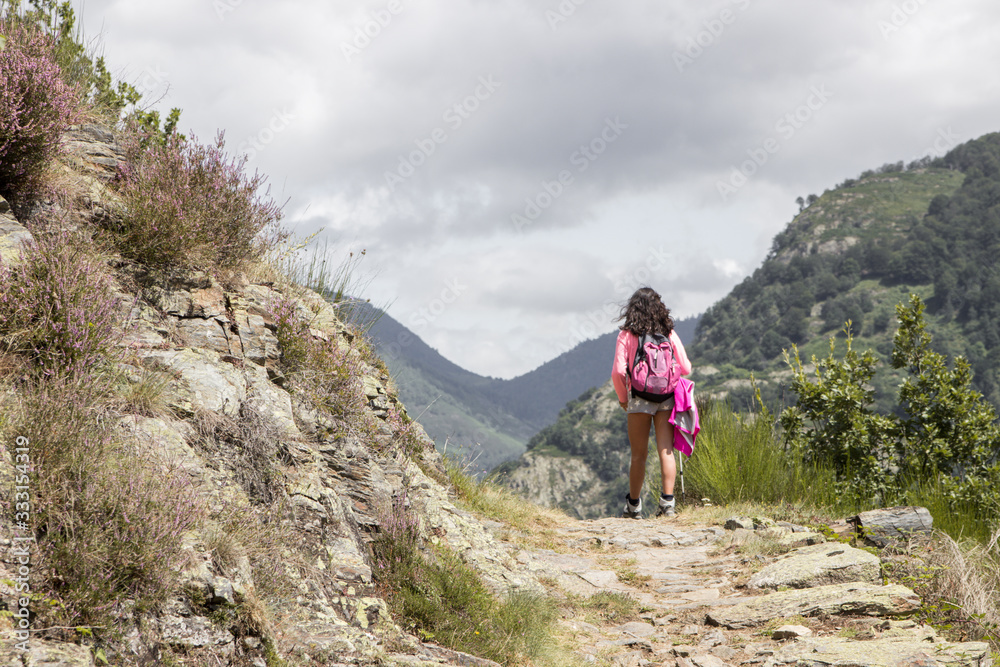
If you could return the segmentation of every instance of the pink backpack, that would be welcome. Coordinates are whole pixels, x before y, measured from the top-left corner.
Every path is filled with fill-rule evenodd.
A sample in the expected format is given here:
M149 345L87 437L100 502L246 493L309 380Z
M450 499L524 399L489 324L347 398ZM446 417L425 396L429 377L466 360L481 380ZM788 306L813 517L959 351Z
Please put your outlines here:
M679 378L673 347L668 337L657 334L648 334L639 337L636 353L630 374L631 391L633 395L654 402L659 403L669 398L673 393Z

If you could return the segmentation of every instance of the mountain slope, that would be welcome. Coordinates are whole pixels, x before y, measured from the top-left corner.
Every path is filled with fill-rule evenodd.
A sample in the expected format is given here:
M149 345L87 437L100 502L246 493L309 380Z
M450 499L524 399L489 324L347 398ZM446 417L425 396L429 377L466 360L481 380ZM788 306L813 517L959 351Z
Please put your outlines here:
M487 470L504 461L515 459L523 452L529 439L542 428L554 422L567 402L608 379L616 332L584 342L526 374L507 380L481 376L463 369L445 358L396 320L383 313L372 327L370 333L378 351L389 367L403 400L412 414L416 416L440 448L458 454L463 458L476 460L475 467ZM678 334L689 341L697 324L697 317L677 322Z
M846 181L819 197L776 236L771 252L759 268L705 313L690 351L698 393L728 398L738 409L753 401L752 373L765 401L775 406L795 400L784 384L790 374L782 352L797 345L803 362L829 354L829 337L842 335L845 320L851 320L856 349L873 349L885 360L892 351L896 305L915 292L929 305L926 320L936 349L952 357L960 353L968 357L975 371L975 387L995 404L1000 404L1000 267L1000 134L990 134L958 147L943 158L910 166L888 165ZM513 485L532 498L553 497L552 491L526 488L542 478L532 472L533 467L555 468L554 458L585 462L605 488L596 506L576 512L586 517L614 511L615 482L625 477L627 443L618 413L610 409L616 398L604 387L568 405L555 424L541 431L529 444L529 452L518 462L503 466ZM900 375L885 364L875 378L876 408L886 411L895 409ZM621 460L616 477L602 467L613 454L602 451L610 442ZM606 421L594 418L596 414L612 415Z

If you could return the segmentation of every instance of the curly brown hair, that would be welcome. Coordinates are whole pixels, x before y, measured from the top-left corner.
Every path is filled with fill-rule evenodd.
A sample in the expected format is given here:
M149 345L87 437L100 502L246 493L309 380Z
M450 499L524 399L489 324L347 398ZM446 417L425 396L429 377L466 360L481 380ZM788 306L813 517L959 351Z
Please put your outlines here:
M670 315L670 311L663 303L659 294L650 287L641 287L630 298L627 304L622 307L619 319L624 321L620 328L631 332L639 336L650 334L659 334L668 337L674 328L674 323Z

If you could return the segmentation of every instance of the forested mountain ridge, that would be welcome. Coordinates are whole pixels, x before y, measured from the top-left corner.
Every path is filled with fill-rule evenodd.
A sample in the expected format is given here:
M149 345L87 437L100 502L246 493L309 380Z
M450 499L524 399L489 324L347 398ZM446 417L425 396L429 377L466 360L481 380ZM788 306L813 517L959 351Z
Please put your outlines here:
M504 461L515 459L522 454L529 439L543 428L553 423L566 403L588 389L606 381L610 374L616 331L584 342L529 372L511 379L486 377L466 370L448 360L389 315L381 313L369 331L376 348L387 364L403 400L442 450L447 444L448 452L466 459L476 458L476 468L488 470ZM697 317L677 321L678 334L686 341L690 341L697 324ZM362 319L372 316L362 312Z
M791 373L782 354L796 346L804 363L829 355L831 335L843 338L844 321L850 320L855 350L872 349L887 362L896 328L895 306L914 292L927 303L927 329L933 336L933 347L951 357L964 354L973 365L975 387L995 405L1000 404L1000 330L1000 134L990 134L960 146L942 158L910 164L889 164L846 181L816 197L775 238L770 253L761 266L703 315L694 342L689 349L698 394L728 398L736 408L746 408L752 399L751 373L765 400L775 407L795 401L786 384ZM628 446L621 412L604 408L617 402L608 384L569 403L557 422L534 437L521 461L504 467L512 486L537 499L548 492L528 487L545 481L533 471L545 467L549 478L558 478L556 459L583 461L589 470L594 506L577 511L587 517L615 511L625 474ZM878 409L888 412L896 408L897 387L902 376L885 363L874 378Z
M771 252L759 268L704 314L692 352L703 388L720 394L724 382L752 371L765 382L764 393L772 399L781 398L780 380L788 374L781 352L797 344L806 362L812 354L825 355L829 339L850 319L858 348L872 347L884 357L890 350L895 326L894 307L912 292L927 300L928 324L937 348L951 356L965 355L973 365L976 387L996 405L1000 405L997 376L1000 369L1000 275L996 266L1000 251L1000 134L993 133L961 145L942 158L904 169L902 163L890 164L848 180L818 198L775 237ZM895 384L891 374L884 374L879 394L884 396ZM741 401L748 394L745 381L742 389L731 383ZM715 369L728 372L705 376Z

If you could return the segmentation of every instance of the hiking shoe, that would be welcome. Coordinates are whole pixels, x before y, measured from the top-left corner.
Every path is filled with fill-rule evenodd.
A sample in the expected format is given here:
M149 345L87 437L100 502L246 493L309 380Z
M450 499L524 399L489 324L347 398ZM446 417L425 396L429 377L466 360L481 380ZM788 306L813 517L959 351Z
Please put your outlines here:
M664 516L671 517L676 516L675 505L675 500L666 501L660 497L658 509L656 513L656 517Z
M641 497L639 500L637 505L632 505L629 501L629 495L626 493L626 500L622 515L623 518L641 519L642 503Z

